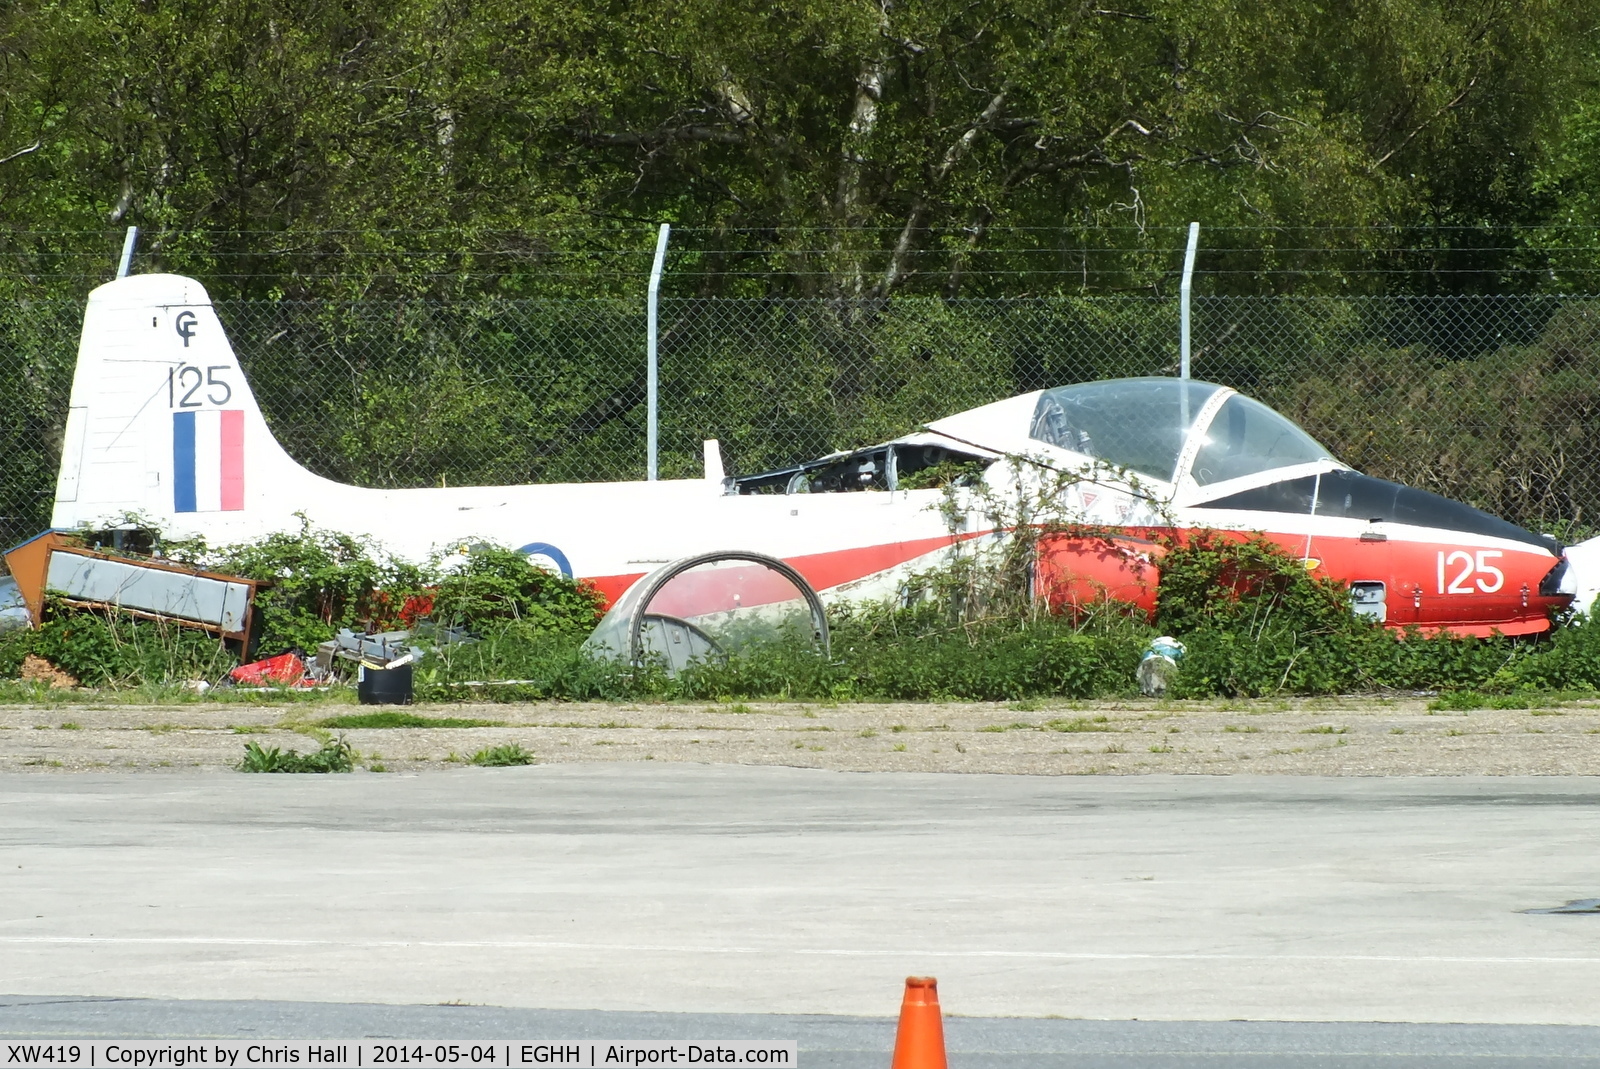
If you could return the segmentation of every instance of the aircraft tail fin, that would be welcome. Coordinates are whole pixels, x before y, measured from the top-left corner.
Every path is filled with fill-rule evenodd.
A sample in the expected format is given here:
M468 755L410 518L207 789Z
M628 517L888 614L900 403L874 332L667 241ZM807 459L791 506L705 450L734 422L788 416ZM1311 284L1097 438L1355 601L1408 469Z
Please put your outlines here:
M203 285L191 279L167 274L131 275L100 286L89 295L73 383L52 522L57 527L104 523L135 515L174 536L243 537L283 525L284 503L322 481L295 463L272 436Z

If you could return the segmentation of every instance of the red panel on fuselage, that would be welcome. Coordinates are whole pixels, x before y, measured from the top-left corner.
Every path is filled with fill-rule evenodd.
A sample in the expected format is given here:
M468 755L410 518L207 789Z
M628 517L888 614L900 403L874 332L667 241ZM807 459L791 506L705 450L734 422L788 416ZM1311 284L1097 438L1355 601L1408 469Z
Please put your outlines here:
M1531 545L1513 548L1498 539L1492 549L1466 535L1458 540L1422 541L1318 535L1311 537L1310 571L1343 583L1378 582L1385 584L1387 626L1444 629L1460 634L1533 634L1549 630L1551 614L1568 606L1570 597L1539 595L1540 583L1558 561L1550 552ZM1041 541L1036 587L1055 610L1070 609L1114 598L1154 613L1161 547L1153 540L1176 536L1181 540L1203 533L1201 529L1128 529L1125 534L1087 537L1050 536ZM966 534L859 547L786 558L819 591L863 579L978 534ZM644 572L590 579L609 604L621 596ZM1296 558L1304 554L1309 540L1304 533L1260 532ZM771 596L791 596L776 589L768 593L751 588L740 598L743 605L761 604ZM728 570L728 582L741 588L750 580L738 569ZM1219 532L1240 541L1254 536L1253 532Z
M1046 599L1052 611L1078 612L1112 600L1135 605L1148 614L1155 612L1159 572L1156 562L1166 549L1150 540L1106 535L1048 535L1040 539L1035 574L1035 593Z
M863 579L978 535L974 533L849 548L825 553L793 556L785 559L818 591ZM608 607L646 573L594 577L587 580L602 594ZM726 569L731 591L744 582L742 569ZM768 597L752 588L751 597L781 600L792 596L792 588L780 593L775 586L772 592L777 597ZM742 599L740 603L746 606L767 603L763 600ZM766 568L757 570L768 575Z

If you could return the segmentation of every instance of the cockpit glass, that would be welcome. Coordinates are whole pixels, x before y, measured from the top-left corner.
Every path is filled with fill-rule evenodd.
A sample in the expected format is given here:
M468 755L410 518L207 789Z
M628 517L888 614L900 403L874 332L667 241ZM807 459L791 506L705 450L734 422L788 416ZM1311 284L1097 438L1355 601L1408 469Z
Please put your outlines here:
M1241 395L1234 395L1222 404L1208 428L1190 472L1198 485L1206 485L1298 464L1333 459L1330 452L1293 423L1267 406Z
M1165 481L1171 481L1190 427L1207 400L1220 388L1212 384L1173 378L1144 378L1085 383L1042 391L1029 430L1031 438Z

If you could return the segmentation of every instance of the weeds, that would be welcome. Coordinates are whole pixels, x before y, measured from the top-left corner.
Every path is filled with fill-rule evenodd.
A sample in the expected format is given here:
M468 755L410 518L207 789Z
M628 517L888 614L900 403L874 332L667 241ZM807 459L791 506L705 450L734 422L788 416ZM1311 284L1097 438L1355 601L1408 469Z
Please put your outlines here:
M1063 718L1047 721L1042 727L1052 731L1067 733L1086 732L1101 732L1115 730L1110 727L1106 716L1091 717Z
M518 744L513 743L482 749L477 752L469 759L471 764L486 767L499 767L528 765L535 762L535 757Z
M831 608L832 654L822 658L808 641L777 640L668 676L659 665L634 666L588 657L579 646L599 606L589 589L533 568L511 550L487 549L453 560L457 570L395 563L364 542L310 529L211 554L208 562L277 581L260 605L269 635L263 649L308 648L340 626L377 627L416 622L423 612L472 626L480 641L433 648L415 668L419 700L710 701L728 713L748 713L751 700L803 701L825 706L864 700L974 700L1007 702L1015 712L1037 712L1062 699L1131 696L1141 652L1157 633L1175 634L1188 646L1168 696L1227 700L1421 688L1443 692L1430 710L1529 709L1563 695L1593 696L1600 683L1600 624L1579 615L1540 639L1464 638L1388 630L1352 613L1345 589L1307 573L1302 561L1263 539L1210 531L1160 538L1161 576L1153 622L1132 607L1106 602L1055 614L1032 591L1041 539L1049 535L1092 538L1096 532L1049 520L1049 493L1028 490L1013 508L980 501L977 510L1017 533L964 551L949 567L914 577L894 601ZM229 651L200 631L117 615L52 610L42 629L0 635L0 702L67 703L71 693L9 679L31 653L118 700L181 704L200 701L351 702L348 690L259 694L214 688L203 696L184 688L185 681L222 679L234 661ZM494 720L351 712L315 722L333 729L499 726ZM1053 731L1111 730L1083 718L1058 717L1042 726Z
M326 742L315 752L303 756L292 749L285 752L276 747L265 748L254 742L245 743L245 757L237 767L239 771L253 773L323 773L350 772L354 769L355 751L341 738Z
M192 679L216 680L223 676L237 661L217 639L203 632L166 621L141 620L120 612L67 611L51 598L47 603L45 622L36 630L17 630L0 635L0 677L18 677L24 659L32 653L75 677L83 686L126 687L152 681L177 682Z

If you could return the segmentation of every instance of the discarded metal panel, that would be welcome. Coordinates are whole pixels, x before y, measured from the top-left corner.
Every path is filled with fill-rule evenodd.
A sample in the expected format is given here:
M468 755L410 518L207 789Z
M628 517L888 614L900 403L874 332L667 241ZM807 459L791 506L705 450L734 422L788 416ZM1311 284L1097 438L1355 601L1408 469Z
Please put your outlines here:
M249 583L154 567L142 561L120 560L59 550L50 555L46 581L47 589L73 601L105 605L203 624L227 634L243 635L247 627L254 587Z
M242 644L249 651L255 593L262 584L254 580L205 571L145 557L89 549L68 533L50 530L7 552L5 558L32 621L38 625L47 591L62 598L67 604L84 608L120 610L143 618L166 620L203 629Z

